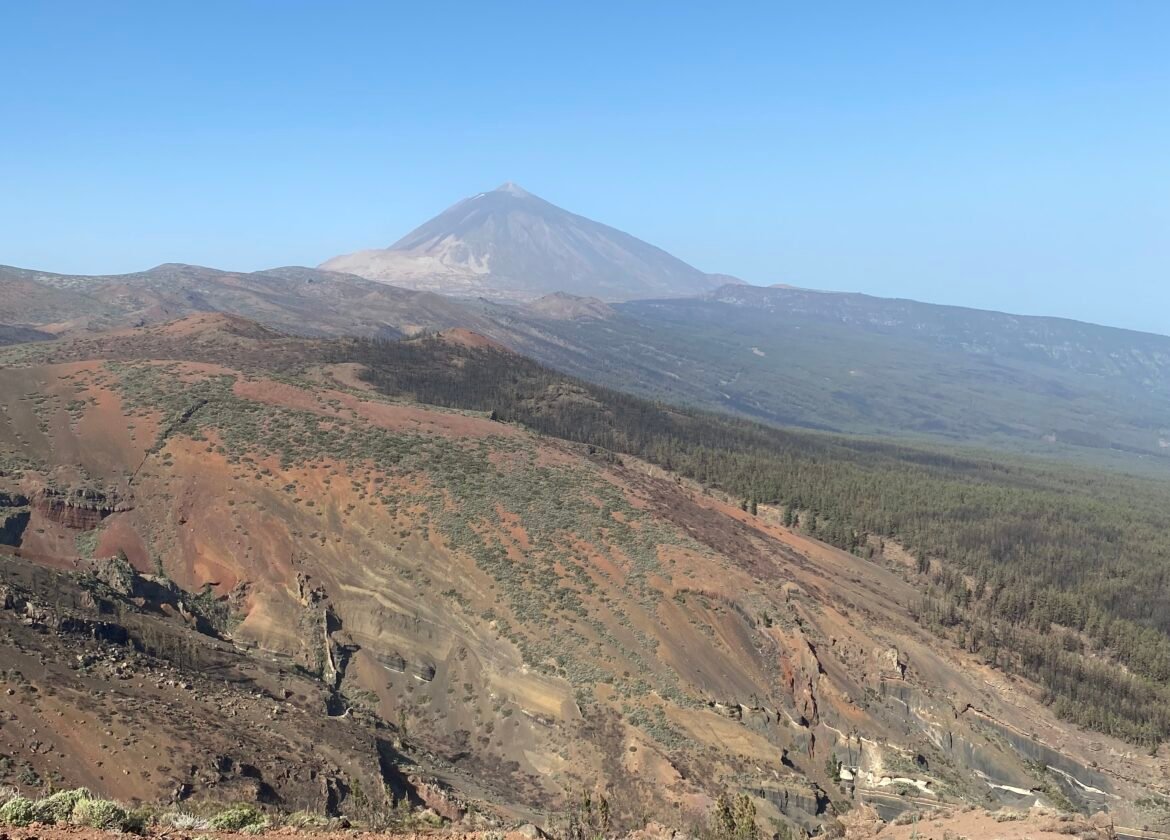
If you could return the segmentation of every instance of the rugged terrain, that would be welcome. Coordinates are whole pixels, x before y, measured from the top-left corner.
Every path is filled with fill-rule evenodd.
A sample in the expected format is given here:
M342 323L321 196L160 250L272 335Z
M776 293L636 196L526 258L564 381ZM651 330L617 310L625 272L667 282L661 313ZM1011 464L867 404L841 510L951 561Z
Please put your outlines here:
M459 813L471 808L534 819L560 811L582 790L605 791L627 827L653 816L675 825L724 790L753 796L761 819L814 828L855 803L870 803L886 816L945 803L1047 805L1110 812L1129 825L1164 821L1166 758L1056 719L1039 688L928 632L912 616L922 597L911 567L893 545L869 559L829 547L784 524L783 510L762 503L754 516L735 500L631 457L533 432L485 413L442 408L374 391L359 362L338 361L337 344L288 337L241 319L203 313L173 323L0 350L0 531L8 556L0 566L4 681L0 694L2 782L29 788L85 784L126 800L236 798L357 815L403 794ZM454 332L444 341L455 348L488 344L473 333ZM588 392L560 384L552 401L590 400ZM460 353L438 354L433 365L464 365Z
M730 279L703 273L671 255L628 234L561 209L509 182L494 190L464 199L401 238L387 249L366 250L332 258L321 265L323 269L345 272L405 287L455 295L524 301L557 291L609 301L651 297L689 296L712 290Z

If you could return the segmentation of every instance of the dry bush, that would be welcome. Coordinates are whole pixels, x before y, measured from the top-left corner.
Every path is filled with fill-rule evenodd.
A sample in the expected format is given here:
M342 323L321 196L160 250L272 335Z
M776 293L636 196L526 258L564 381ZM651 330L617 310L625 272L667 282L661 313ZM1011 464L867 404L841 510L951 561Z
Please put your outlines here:
M874 808L865 804L859 804L837 819L841 826L843 840L868 840L877 836L885 824Z

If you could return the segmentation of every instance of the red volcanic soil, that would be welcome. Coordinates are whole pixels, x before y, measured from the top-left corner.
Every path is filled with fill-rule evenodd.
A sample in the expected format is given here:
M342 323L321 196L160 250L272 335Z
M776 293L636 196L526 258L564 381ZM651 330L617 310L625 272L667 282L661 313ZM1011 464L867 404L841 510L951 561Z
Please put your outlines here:
M257 339L277 337L282 334L240 316L219 312L200 312L177 319L144 327L130 327L107 331L104 336L109 338L118 337L132 337L137 340L144 340L150 337L191 338L211 333L226 333L240 337Z
M233 390L236 395L257 402L318 413L324 416L337 416L343 411L375 426L389 430L439 434L457 437L513 437L522 433L515 427L478 417L417 406L365 400L341 391L327 391L313 392L291 385L270 380L241 380L236 383Z

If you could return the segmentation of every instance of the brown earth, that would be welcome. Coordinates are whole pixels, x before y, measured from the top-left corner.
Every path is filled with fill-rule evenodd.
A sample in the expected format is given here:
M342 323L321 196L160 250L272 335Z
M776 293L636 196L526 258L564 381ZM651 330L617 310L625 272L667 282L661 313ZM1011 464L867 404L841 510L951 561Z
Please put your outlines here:
M1038 811L1029 813L1009 812L993 813L981 810L971 810L946 815L935 819L924 818L899 825L884 825L875 833L869 834L864 829L845 835L849 840L875 837L884 840L948 840L952 838L980 838L984 840L1060 840L1075 837L1085 840L1110 840L1117 835L1107 815L1091 817Z
M61 517L35 504L0 578L34 606L0 609L5 683L0 689L0 783L84 784L125 800L246 797L352 815L369 806L383 782L418 795L424 777L458 800L527 820L560 811L575 790L607 791L626 827L651 816L676 825L726 791L750 793L761 816L814 828L830 819L837 803L871 802L886 816L929 805L1066 803L1156 825L1137 800L1165 794L1166 760L1060 722L1042 705L1035 685L1005 675L921 629L910 615L919 594L898 558L859 559L784 528L773 510L751 516L721 497L632 459L611 457L469 413L404 403L345 386L354 373L319 368L312 341L299 344L214 316L29 352L19 348L0 356L0 492L88 492L119 500L115 509ZM142 576L173 583L185 595L108 597L109 613L94 607L85 587L60 576L28 581L29 569L92 571L121 551ZM112 643L68 629L97 621L130 629L131 642ZM199 604L217 624L200 632L190 618ZM78 641L98 665L77 666ZM264 374L268 352L279 370Z
M839 836L846 840L1017 840L1066 840L1071 837L1087 840L1112 840L1118 835L1108 818L1058 814L1044 811L1024 812L965 810L935 817L914 817L900 824L886 824L863 805L839 821ZM533 830L486 831L458 831L448 829L386 833L347 830L341 831L324 829L306 830L285 827L265 831L265 837L311 837L315 840L346 840L358 836L374 840L389 838L396 840L532 840ZM0 835L12 840L106 840L110 833L74 826L37 826L7 829ZM184 840L233 840L253 835L229 832L203 831L194 832L154 828L143 836ZM644 829L625 835L626 840L666 840L684 836L652 823Z

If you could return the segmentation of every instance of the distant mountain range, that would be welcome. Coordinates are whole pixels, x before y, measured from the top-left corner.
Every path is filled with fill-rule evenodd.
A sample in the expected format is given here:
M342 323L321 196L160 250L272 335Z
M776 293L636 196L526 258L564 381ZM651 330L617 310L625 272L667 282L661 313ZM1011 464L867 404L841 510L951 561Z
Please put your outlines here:
M662 250L620 231L562 209L509 182L494 190L464 199L384 249L365 250L331 259L321 265L321 269L344 272L404 287L453 295L524 301L552 292L563 292L613 301L652 297L683 297L707 292L733 279L726 276L705 274Z
M460 328L474 331L567 373L645 396L748 416L771 423L864 434L909 436L1007 446L1048 453L1067 451L1127 452L1170 459L1170 338L1082 323L782 286L759 288L704 273L633 237L555 207L511 184L459 203L387 249L332 259L321 269L286 267L246 274L172 263L125 276L71 276L0 266L0 345L161 322L201 312L229 312L301 337L356 335L392 338Z

